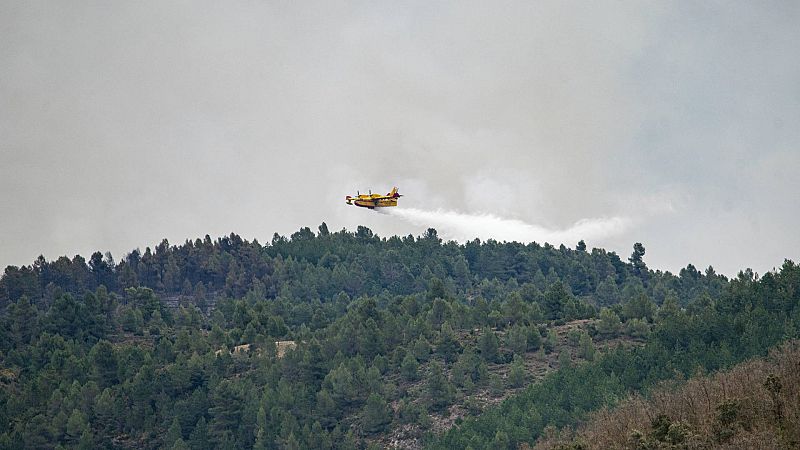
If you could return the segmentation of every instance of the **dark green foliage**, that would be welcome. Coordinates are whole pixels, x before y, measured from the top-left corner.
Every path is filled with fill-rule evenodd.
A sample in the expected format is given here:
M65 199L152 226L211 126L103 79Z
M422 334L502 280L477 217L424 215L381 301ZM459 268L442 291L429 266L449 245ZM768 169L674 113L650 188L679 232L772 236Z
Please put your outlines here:
M538 327L534 326L529 326L527 332L527 351L534 351L539 350L542 344L542 337Z
M422 361L426 361L429 359L431 351L431 347L427 340L423 336L419 336L421 337L413 344L413 353L416 359Z
M175 417L172 422L164 438L163 442L163 446L167 448L171 448L178 440L182 440L182 435L180 423L177 417Z
M208 438L208 430L206 421L204 417L200 417L194 427L190 435L189 440L189 444L192 449L207 449L212 448Z
M633 319L641 319L649 321L653 318L656 306L644 293L639 293L625 302L622 307L622 314L626 320Z
M595 297L599 306L607 306L615 304L619 302L620 294L615 280L613 276L610 275L599 284L595 292Z
M738 432L740 428L750 431L750 425L741 415L741 404L738 399L731 399L725 401L718 405L716 409L717 413L713 427L713 437L717 444L722 444L730 440Z
M643 258L645 254L645 250L644 246L640 243L635 243L633 247L633 252L629 260L633 266L633 270L634 274L639 275L646 274L647 269L645 264Z
M495 362L498 358L499 340L494 331L488 328L484 328L481 333L478 343L478 348L482 357L488 362Z
M563 283L559 280L548 287L544 294L543 303L542 302L544 317L549 320L553 320L565 316L565 309L571 308L574 301L572 294L567 291Z
M241 422L245 393L240 391L240 387L229 380L223 380L212 392L210 396L210 406L208 410L210 417L208 429L209 439L222 446L231 437L227 435L237 430Z
M452 386L444 373L441 365L437 362L433 362L430 366L430 372L427 379L426 395L428 403L431 409L438 411L442 410L449 406L452 401L454 392Z
M322 225L318 234L305 227L289 237L275 236L267 246L232 234L215 240L208 237L175 245L163 241L152 249L131 252L118 262L97 252L88 258L37 259L31 266L7 267L0 281L0 444L22 442L31 447L128 448L356 448L363 438L349 429L379 434L394 426L388 404L399 400L398 421L414 424L420 432L431 425L428 409L438 414L457 401L472 397L475 414L483 408L473 400L484 394L501 395L507 385L524 385L528 375L519 356L541 348L565 354L552 326L574 319L598 317L594 304L610 307L597 325L596 341L627 332L646 344L642 350L595 355L589 335L579 335L574 350L592 363L561 362L570 367L526 388L503 405L503 415L488 410L486 427L454 447L527 443L548 424L572 423L588 411L680 371L727 366L797 333L797 269L792 262L758 280L751 271L730 282L710 269L700 272L690 265L677 276L647 269L637 248L629 265L611 252L546 245L473 241L463 245L442 241L434 229L421 236L380 238L368 229L332 232ZM471 418L460 426L465 434L474 432ZM279 350L274 341L293 341ZM502 416L503 425L490 421Z
M461 348L453 329L446 321L442 326L441 332L439 334L436 344L436 352L443 357L446 362L451 362L455 360Z
M384 398L377 394L372 393L368 398L362 412L362 426L366 434L373 434L385 430L391 420L390 410Z
M746 272L740 274L721 295L720 300L710 303L701 297L686 312L678 308L675 300L667 299L657 313L655 326L644 347L625 350L619 348L589 362L551 373L542 382L528 387L523 394L508 399L498 407L487 410L480 418L467 420L458 428L445 433L431 448L490 447L500 431L508 434L511 447L524 442L533 443L546 427L572 425L584 418L587 411L610 405L631 391L645 389L660 380L672 378L677 370L687 378L699 367L709 371L724 368L750 357L764 355L768 349L785 339L786 332L800 326L800 267L787 260L780 272L766 274L760 281ZM691 438L693 432L685 423L658 416L653 423L653 431L646 436L640 433L632 438L643 445L680 444ZM736 420L735 405L722 405L719 410L719 440L724 440L730 433ZM768 391L781 392L781 381L773 376L764 383ZM772 412L776 421L784 420L780 401L774 401Z
M478 356L474 348L469 347L460 355L458 360L452 367L452 381L457 385L468 389L487 380L488 375L486 363L483 359Z
M116 384L117 380L117 359L113 347L108 341L102 340L93 346L89 354L92 370L93 379L97 382L100 387L110 386Z
M401 369L401 373L404 378L408 381L415 381L418 376L418 369L419 365L416 359L412 353L407 353L405 357L402 362Z

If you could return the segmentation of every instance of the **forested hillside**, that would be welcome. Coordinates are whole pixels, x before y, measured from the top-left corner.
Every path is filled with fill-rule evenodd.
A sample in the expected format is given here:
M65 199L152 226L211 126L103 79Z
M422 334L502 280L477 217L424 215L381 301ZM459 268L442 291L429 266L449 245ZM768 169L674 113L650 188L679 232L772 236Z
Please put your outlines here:
M779 272L766 274L759 280L750 273L740 273L716 299L705 295L691 301L685 309L671 302L662 303L655 314L653 326L644 346L610 351L593 361L557 371L495 408L447 433L435 444L433 448L488 448L494 446L506 447L535 442L547 429L574 425L586 418L586 412L610 405L636 391L645 392L660 380L685 379L693 375L730 367L741 360L765 354L770 348L789 338L797 338L800 327L800 267L787 260Z
M679 380L665 381L646 396L635 395L610 410L606 409L592 414L587 422L574 433L566 430L560 435L553 433L537 442L536 450L555 449L567 450L580 448L601 450L615 448L673 448L696 449L718 448L733 449L769 449L796 448L800 443L800 370L800 341L791 341L770 352L769 357L744 362L727 371L722 371L710 376L697 376L684 383Z
M588 413L668 378L728 367L797 334L800 324L800 269L788 260L780 271L759 277L747 270L733 280L689 265L677 275L647 268L644 245L635 244L630 258L588 247L581 241L575 247L475 241L463 244L442 241L432 229L422 236L380 238L366 228L331 233L323 223L315 234L308 227L264 245L232 235L214 240L208 236L176 246L164 241L153 249L135 250L116 263L110 254L36 261L30 266L8 267L0 281L0 448L283 448L353 448L375 446L454 448L514 447L534 443L548 426L574 425Z

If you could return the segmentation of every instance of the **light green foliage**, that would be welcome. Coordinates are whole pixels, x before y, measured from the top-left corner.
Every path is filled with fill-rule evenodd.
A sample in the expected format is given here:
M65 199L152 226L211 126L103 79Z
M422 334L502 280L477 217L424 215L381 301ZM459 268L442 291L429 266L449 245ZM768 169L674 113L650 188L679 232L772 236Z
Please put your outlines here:
M554 351L558 343L558 336L555 330L551 328L548 330L546 339L544 341L543 346L545 353L550 353Z
M591 361L593 360L596 352L592 339L590 335L584 331L580 335L578 343L578 356L584 359Z
M523 359L519 356L515 356L508 377L508 382L511 387L520 387L524 384L527 373L526 373Z
M441 279L434 277L429 282L427 293L426 295L428 299L433 302L433 307L432 316L434 323L441 324L446 318L445 316L447 307L445 302L439 302L437 307L436 299L445 300L448 296L444 284Z
M523 302L521 295L517 292L513 292L504 303L502 308L504 324L515 324L519 323L528 316L528 308L527 304Z
M517 355L524 355L528 348L528 331L527 327L519 325L515 325L506 333L506 345Z
M182 440L182 436L180 424L176 416L172 421L172 422L164 438L163 443L165 447L170 448L179 440L183 441Z
M478 348L483 359L488 362L494 362L498 359L499 340L493 330L485 327L481 332L478 342Z
M328 374L325 378L323 385L329 388L332 398L336 401L338 405L347 406L355 402L358 392L358 388L352 373L346 365L342 363Z
M503 431L496 431L494 439L492 443L492 448L503 449L510 447L510 440L507 433Z
M625 325L625 332L630 336L640 338L646 337L649 332L650 327L645 320L641 319L630 319Z
M502 378L497 374L493 373L489 375L488 383L490 394L494 396L498 396L502 394L504 390L504 384Z
M542 339L541 334L537 326L529 326L527 332L527 351L534 351L539 350L542 344Z
M398 418L401 423L406 424L411 424L420 423L422 416L427 416L422 405L408 402L405 400L401 400L398 406Z
M330 426L335 424L341 412L341 409L337 407L336 403L328 390L324 388L316 394L316 406L315 411L316 415L323 425Z
M68 441L77 443L84 432L88 430L88 423L84 414L77 409L74 409L67 422L66 427L66 438Z
M571 346L575 347L579 345L580 340L582 333L583 332L579 329L575 328L576 329L571 329L567 334L567 343Z
M537 301L531 305L528 312L528 320L532 323L536 324L542 322L544 319L544 314L540 305Z
M141 334L144 323L142 312L137 308L125 308L122 315L121 319L121 323L123 330L137 334Z
M618 315L608 308L603 308L600 313L599 319L595 324L598 334L605 338L610 338L618 336L622 329L622 324Z

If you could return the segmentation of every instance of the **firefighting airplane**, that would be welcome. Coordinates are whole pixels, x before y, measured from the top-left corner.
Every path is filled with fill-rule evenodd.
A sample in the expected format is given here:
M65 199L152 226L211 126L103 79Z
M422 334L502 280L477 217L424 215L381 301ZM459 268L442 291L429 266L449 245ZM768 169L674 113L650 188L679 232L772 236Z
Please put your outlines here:
M369 190L369 194L363 194L357 193L357 197L346 196L346 204L372 209L382 207L392 207L397 206L397 199L403 196L397 192L397 187L394 187L387 195L373 194Z

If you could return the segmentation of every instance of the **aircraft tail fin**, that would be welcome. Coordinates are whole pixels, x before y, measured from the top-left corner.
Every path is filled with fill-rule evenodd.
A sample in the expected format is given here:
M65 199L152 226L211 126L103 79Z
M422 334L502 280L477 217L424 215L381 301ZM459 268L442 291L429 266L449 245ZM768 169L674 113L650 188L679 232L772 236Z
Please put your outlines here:
M398 189L397 187L393 187L393 188L387 195L390 197L397 197L400 195L397 193Z

